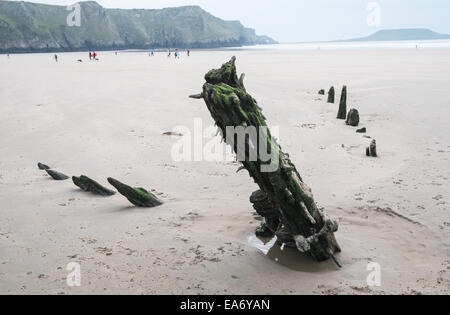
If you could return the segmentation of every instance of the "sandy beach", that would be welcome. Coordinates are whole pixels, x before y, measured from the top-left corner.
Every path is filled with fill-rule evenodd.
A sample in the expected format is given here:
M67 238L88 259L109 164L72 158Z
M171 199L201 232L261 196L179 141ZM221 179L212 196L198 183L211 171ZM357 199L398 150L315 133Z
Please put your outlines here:
M153 58L142 52L125 53L99 52L99 62L89 61L88 53L59 53L59 62L53 61L53 54L0 55L0 294L393 294L448 294L450 290L450 100L450 55L448 49L410 50L367 50L313 51L195 51L176 60L159 52ZM344 268L338 269L332 261L318 263L294 250L274 247L266 254L255 246L254 230L261 223L254 218L249 196L258 188L245 171L235 174L240 164L233 162L175 162L171 155L172 147L179 139L162 135L180 125L194 130L194 120L201 118L204 129L214 123L203 101L189 99L188 95L201 92L205 73L229 60L235 54L238 70L246 73L246 88L263 109L269 125L279 127L281 144L313 191L316 202L341 225L336 235L343 252L337 256ZM68 175L86 175L109 187L106 178L113 177L131 185L152 189L165 204L151 209L134 208L123 196L98 197L81 191L70 181L55 182L35 165L41 161ZM366 158L365 151L371 140L336 118L342 85L348 86L348 107L359 109L362 127L368 128L367 135L378 141L379 158ZM82 286L67 286L67 265L73 261L81 265ZM375 262L381 267L381 287L367 287L368 264ZM318 91L334 85L337 91L337 104L328 104Z

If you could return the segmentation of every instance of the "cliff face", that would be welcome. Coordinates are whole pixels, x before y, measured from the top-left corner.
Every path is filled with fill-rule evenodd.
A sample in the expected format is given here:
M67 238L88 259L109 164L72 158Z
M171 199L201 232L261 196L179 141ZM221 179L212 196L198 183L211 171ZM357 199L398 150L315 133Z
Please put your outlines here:
M0 1L0 52L32 52L116 49L140 49L177 47L182 48L209 48L276 43L271 38L264 36L257 36L254 30L244 27L239 21L225 21L215 17L197 6L189 6L156 10L134 9L136 10L106 9L92 1L80 3L80 26L67 26L67 17L70 13L65 6L47 5L23 2Z

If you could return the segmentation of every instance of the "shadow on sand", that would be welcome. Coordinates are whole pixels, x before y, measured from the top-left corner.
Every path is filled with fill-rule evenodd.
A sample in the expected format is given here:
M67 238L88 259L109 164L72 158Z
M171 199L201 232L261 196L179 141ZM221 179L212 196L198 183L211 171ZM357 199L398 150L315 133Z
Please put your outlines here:
M253 235L248 238L248 242L251 246L256 248L263 253L266 257L280 265L292 270L302 272L312 272L336 271L337 269L336 265L330 260L325 262L319 263L313 260L309 255L299 252L297 249L285 246L277 241L277 237L271 238L259 238Z

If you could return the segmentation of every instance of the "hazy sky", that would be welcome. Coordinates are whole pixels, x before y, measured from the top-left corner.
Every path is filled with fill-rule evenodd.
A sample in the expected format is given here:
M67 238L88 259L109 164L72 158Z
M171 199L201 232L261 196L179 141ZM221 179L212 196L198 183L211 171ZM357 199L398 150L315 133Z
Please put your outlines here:
M428 28L441 33L450 34L450 0L445 0L97 0L101 5L108 8L159 8L186 5L198 5L214 15L227 20L239 20L247 27L255 28L259 35L268 35L281 42L313 41L343 39L365 36L380 29L401 28ZM73 0L32 0L31 2L65 5L77 2ZM369 14L371 22L367 22Z

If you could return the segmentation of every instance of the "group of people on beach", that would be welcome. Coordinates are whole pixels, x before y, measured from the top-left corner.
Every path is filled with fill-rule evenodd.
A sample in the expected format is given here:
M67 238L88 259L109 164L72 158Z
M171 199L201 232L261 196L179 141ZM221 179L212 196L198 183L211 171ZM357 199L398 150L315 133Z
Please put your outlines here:
M96 52L91 52L90 50L89 54L89 58L91 61L94 60L99 60L98 57L98 53ZM174 53L175 59L176 59L180 58L180 54L177 48ZM151 57L155 56L155 51L152 49L149 54ZM169 59L172 55L172 52L169 48L168 53L168 54ZM58 61L58 55L56 54L54 54L54 58L57 63ZM190 56L190 51L189 48L186 52L188 57ZM9 58L10 58L10 54L8 53L5 55ZM116 57L118 54L117 50L115 53Z
M98 56L97 52L89 52L89 58L91 61L94 60L98 60L97 56L98 58Z
M89 54L89 58L91 61L94 60L98 61L98 53L96 52L91 52L90 50ZM174 52L175 59L179 59L180 58L180 54L177 48ZM155 56L155 51L152 49L148 55L152 57ZM168 56L166 57L170 58L172 56L172 52L169 48L168 52ZM56 54L54 54L54 58L55 62L58 62L58 55ZM190 56L190 51L189 48L186 52L188 57ZM5 55L9 58L10 58L10 54L8 53ZM117 50L115 53L116 57L118 54Z
M180 54L178 50L179 49L175 49L174 55L176 60L180 58ZM168 56L166 57L170 58L172 56L172 52L169 48L168 52ZM188 58L190 55L190 51L189 49L186 51L187 53ZM153 55L153 50L152 52L152 57Z

